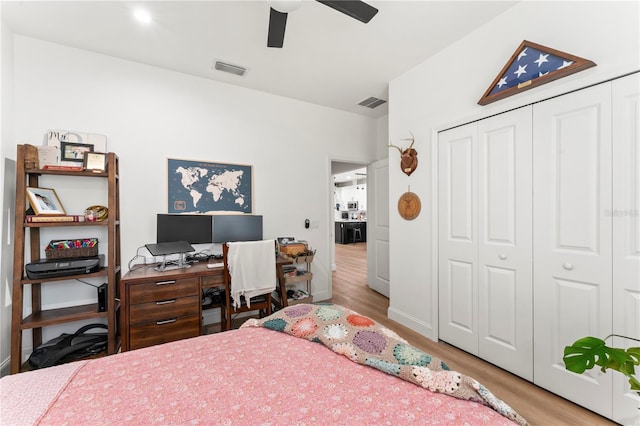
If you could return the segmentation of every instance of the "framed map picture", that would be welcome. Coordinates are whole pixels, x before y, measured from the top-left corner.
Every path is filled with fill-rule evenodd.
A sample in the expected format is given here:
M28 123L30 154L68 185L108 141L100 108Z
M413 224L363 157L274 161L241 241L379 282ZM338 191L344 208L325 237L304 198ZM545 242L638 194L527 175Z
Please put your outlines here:
M167 166L168 198L168 214L185 213L198 213L207 214L228 212L253 214L252 199L253 195L252 182L252 166L235 164L209 162L177 159L168 159Z

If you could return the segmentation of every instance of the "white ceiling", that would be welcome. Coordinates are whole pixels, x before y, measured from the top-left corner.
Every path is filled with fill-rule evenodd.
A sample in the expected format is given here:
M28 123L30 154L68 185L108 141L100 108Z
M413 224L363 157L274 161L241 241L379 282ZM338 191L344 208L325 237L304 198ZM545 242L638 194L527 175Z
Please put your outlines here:
M289 14L283 49L266 48L270 5L267 0L199 1L5 1L1 2L3 21L16 33L193 75L372 117L380 117L388 113L387 104L372 110L356 104L371 96L388 100L388 82L490 20L513 5L516 1L367 1L380 11L367 25L313 0L305 0L299 9ZM249 68L244 77L223 73L212 68L216 59ZM138 7L146 9L153 16L151 24L144 26L133 20L132 13Z

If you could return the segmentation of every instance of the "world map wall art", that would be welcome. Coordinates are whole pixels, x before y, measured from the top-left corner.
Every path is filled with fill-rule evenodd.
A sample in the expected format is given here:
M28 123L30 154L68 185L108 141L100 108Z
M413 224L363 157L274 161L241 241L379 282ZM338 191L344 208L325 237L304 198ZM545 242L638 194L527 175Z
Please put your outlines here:
M207 214L228 212L253 214L252 201L252 166L244 165L197 161L177 159L168 159L167 175L168 179L168 214L188 213L192 214L196 213Z
M478 102L482 106L518 93L541 85L595 66L596 64L589 60L524 40L517 49Z

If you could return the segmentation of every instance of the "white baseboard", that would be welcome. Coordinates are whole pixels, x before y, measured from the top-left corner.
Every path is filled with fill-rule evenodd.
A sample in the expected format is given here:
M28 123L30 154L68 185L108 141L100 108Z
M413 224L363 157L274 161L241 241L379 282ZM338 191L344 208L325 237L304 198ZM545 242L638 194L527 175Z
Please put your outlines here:
M396 309L392 307L389 307L387 314L390 319L399 323L404 326L409 328L414 331L426 337L436 341L434 331L432 325Z
M10 374L10 361L11 361L10 357L5 358L0 365L0 377L3 377Z

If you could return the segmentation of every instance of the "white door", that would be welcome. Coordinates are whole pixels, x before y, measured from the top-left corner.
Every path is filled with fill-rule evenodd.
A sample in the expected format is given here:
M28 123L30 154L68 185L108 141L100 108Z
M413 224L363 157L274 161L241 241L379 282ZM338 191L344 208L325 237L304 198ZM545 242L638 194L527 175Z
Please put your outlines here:
M640 74L634 74L613 82L613 208L611 212L613 223L613 318L613 333L624 336L640 339ZM640 424L640 398L636 392L632 392L625 376L612 371L613 377L613 420L621 424ZM618 347L638 346L637 342L617 338L613 343Z
M439 338L530 380L533 376L532 345L532 225L531 106L516 110L440 133L439 144Z
M478 122L478 270L478 310L479 356L528 380L533 380L533 330L532 281L532 148L531 107L526 107L495 116Z
M389 260L389 173L388 158L371 164L367 170L367 204L368 208L367 213L367 282L372 289L388 297L390 293L389 284L390 271Z
M604 375L597 367L581 375L567 371L562 361L564 347L584 336L607 337L612 331L612 279L611 244L612 235L611 216L606 214L611 210L611 84L603 84L533 105L533 113L534 277L534 382L539 385L605 416L611 417L611 374Z
M473 123L439 133L438 142L439 172L438 209L439 220L438 245L438 282L439 338L472 354L478 354L478 294L477 275L478 255L477 244L478 234L476 169L477 165L477 125Z

